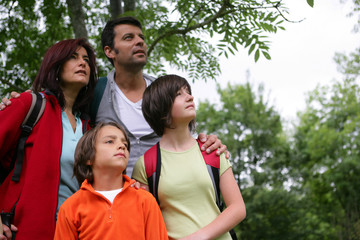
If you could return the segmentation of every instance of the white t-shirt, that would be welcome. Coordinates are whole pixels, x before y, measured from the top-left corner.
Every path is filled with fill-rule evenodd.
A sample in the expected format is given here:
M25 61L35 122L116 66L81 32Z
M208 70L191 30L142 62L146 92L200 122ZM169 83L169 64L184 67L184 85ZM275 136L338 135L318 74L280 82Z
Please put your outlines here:
M112 203L113 203L113 201L117 194L119 194L122 190L122 188L113 190L105 191L100 191L94 190L97 192L101 194L105 197Z
M118 86L116 89L116 100L118 104L120 112L120 119L132 134L137 138L144 136L153 132L153 131L149 125L146 121L143 115L141 105L142 107L142 99L135 103L129 100L120 89ZM145 79L147 87L151 82Z

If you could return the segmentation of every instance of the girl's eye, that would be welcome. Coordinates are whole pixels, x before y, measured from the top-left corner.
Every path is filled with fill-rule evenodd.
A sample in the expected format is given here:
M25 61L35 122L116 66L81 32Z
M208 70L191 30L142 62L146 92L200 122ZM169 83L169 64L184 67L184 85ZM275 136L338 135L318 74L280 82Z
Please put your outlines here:
M113 143L113 140L109 140L104 143Z

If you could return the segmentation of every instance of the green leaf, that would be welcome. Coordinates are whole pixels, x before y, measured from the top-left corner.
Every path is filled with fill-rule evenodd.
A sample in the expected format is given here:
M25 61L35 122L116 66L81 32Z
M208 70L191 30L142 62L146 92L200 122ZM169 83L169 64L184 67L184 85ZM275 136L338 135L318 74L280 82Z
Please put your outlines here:
M314 0L307 0L307 2L309 5L309 6L313 7L314 5Z
M266 59L271 60L271 57L267 52L263 51L262 52Z
M248 53L250 55L252 53L256 46L256 43L255 43L252 45L251 46Z
M255 57L255 62L257 62L259 58L260 54L260 52L258 48L255 53L254 59Z

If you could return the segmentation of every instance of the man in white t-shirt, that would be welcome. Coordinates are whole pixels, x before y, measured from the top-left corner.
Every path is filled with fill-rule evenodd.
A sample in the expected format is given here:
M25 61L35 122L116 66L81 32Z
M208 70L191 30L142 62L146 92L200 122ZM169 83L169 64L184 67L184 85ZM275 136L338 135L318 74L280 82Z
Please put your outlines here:
M96 116L96 122L107 121L114 121L122 124L125 128L130 138L132 148L127 169L127 175L131 176L132 170L135 163L138 158L143 155L145 151L158 142L160 138L156 135L143 117L141 107L143 94L147 86L150 85L154 78L143 73L143 69L147 62L147 48L142 31L141 23L136 19L132 17L124 17L108 21L102 33L101 39L104 52L107 57L115 69L107 74L107 82ZM214 134L208 138L203 150L210 152L217 149L219 154L226 150L226 146L221 143ZM206 141L206 134L199 134L200 139Z

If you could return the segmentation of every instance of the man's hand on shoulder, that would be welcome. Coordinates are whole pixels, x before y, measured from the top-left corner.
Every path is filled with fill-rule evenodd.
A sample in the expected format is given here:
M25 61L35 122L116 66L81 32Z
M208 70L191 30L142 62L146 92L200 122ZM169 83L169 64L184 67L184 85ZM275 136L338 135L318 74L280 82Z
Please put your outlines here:
M12 93L11 91L10 97L11 98L9 99L5 97L3 98L0 104L0 111L5 109L6 107L10 106L12 102L11 101L10 99L12 99L18 98L20 97L20 93L13 91ZM31 90L27 90L24 92L28 92L31 93Z
M227 146L221 143L221 140L215 135L207 135L203 133L199 133L198 137L200 140L200 141L204 143L202 146L201 151L205 151L208 153L212 152L216 150L216 154L219 155L223 153L225 153L226 158L228 159L230 158L230 154L228 150L227 152Z

